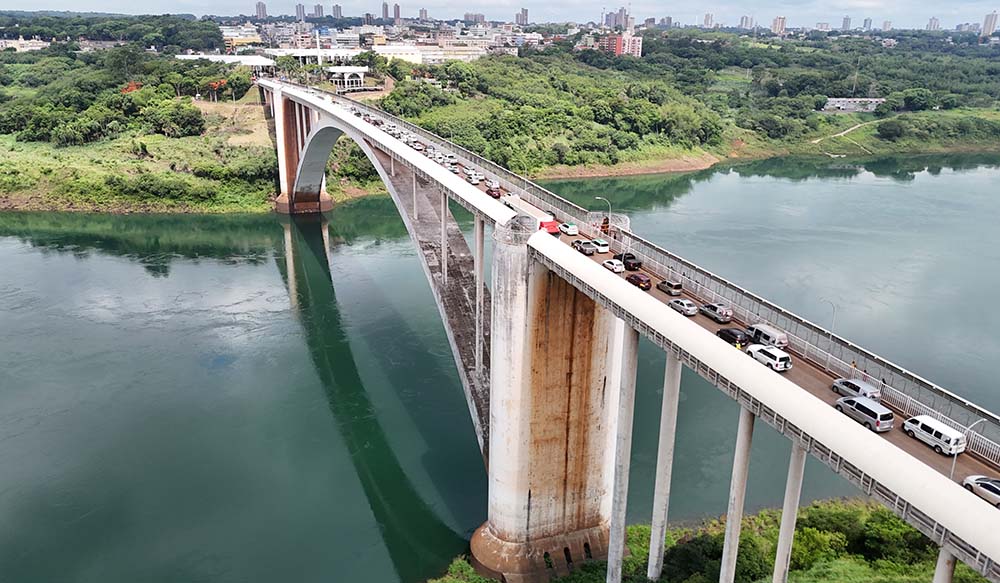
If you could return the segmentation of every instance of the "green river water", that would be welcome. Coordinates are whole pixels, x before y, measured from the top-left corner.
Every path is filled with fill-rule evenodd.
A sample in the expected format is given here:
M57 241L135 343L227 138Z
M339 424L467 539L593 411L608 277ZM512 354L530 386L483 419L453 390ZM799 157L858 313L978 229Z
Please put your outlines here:
M328 255L319 223L292 224L277 216L111 216L47 213L0 213L0 581L416 582L440 574L486 516L486 476L442 324L415 252L389 198L371 198L340 206L328 215ZM837 305L837 332L990 409L1000 409L992 363L1000 351L994 291L1000 283L1000 158L986 156L884 158L868 162L777 160L683 175L550 182L550 189L596 210L602 195L631 217L634 231L825 326L831 325L830 299ZM693 520L724 513L738 406L687 371L683 379L670 518ZM629 514L630 522L649 521L663 356L644 341L640 353ZM789 443L761 424L754 437L747 505L752 508L781 505ZM803 500L852 494L853 488L813 461L808 462Z

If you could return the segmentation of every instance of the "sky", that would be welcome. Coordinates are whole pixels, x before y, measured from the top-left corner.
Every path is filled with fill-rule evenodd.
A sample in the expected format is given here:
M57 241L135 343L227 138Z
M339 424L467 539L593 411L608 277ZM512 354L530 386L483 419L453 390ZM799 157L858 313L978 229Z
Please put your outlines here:
M788 27L815 26L817 22L827 22L834 28L839 27L844 15L851 15L853 26L860 26L865 17L871 17L876 28L889 19L896 28L923 28L931 17L939 18L943 29L953 28L957 23L982 22L985 15L1000 8L1000 0L767 0L750 1L706 0L695 3L674 3L651 0L463 0L390 0L390 4L398 1L404 17L416 17L419 8L427 8L430 17L444 19L459 18L466 12L481 12L490 20L513 21L515 13L522 7L528 8L530 22L598 21L603 10L612 11L631 4L631 13L639 23L645 18L670 16L684 24L701 23L705 13L712 13L716 22L736 26L743 14L753 16L760 24L769 26L775 16L786 16ZM147 0L139 4L122 0L39 0L31 3L31 10L65 10L128 13L181 13L230 15L254 13L255 0ZM334 2L342 4L345 16L381 13L381 0L264 0L270 14L294 14L297 1L310 7L318 1L325 5L327 14ZM0 0L0 9L28 9L19 0Z

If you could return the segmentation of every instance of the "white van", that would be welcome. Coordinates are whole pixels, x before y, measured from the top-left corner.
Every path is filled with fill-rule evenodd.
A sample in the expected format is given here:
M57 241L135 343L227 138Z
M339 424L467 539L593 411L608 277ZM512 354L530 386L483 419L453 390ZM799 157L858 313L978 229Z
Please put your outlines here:
M966 439L963 433L928 415L919 415L907 419L903 425L904 432L910 437L919 439L931 447L938 453L946 455L957 455L966 450Z
M774 346L780 348L784 348L788 346L788 338L786 333L768 324L762 323L758 323L748 327L746 333L750 336L752 341L758 343Z

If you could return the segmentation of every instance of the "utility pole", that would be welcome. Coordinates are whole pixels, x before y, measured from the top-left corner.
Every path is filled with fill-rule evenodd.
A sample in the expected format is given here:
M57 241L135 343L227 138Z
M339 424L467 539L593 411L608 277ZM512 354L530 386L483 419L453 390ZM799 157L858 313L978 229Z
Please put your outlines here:
M859 55L855 73L854 80L852 88L852 99L855 95L856 88L857 86L858 76L861 58L861 55Z

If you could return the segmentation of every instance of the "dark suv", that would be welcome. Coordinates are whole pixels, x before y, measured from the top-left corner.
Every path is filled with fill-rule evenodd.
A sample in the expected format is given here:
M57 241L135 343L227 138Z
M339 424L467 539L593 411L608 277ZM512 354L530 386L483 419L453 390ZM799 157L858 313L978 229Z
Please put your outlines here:
M652 280L647 275L640 273L631 273L626 278L627 281L642 290L650 290L652 286Z
M634 254L626 252L626 253L617 254L612 258L622 261L627 271L638 271L642 266L642 262L636 258Z
M752 342L751 338L747 335L745 331L738 328L722 328L717 333L718 337L733 345L739 344L744 347L748 345Z

